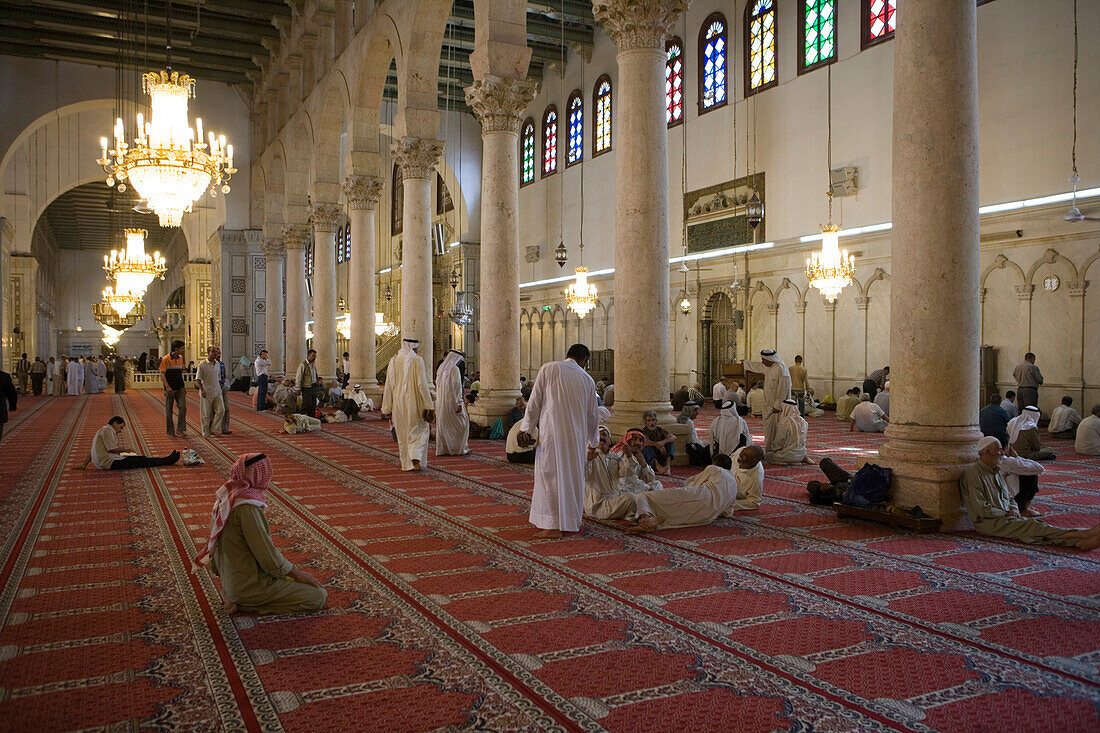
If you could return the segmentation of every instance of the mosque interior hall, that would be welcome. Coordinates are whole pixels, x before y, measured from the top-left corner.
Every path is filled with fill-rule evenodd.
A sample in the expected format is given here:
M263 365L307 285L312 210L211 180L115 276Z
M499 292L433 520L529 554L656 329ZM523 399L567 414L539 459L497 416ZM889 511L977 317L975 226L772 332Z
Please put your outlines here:
M1095 0L0 0L0 370L0 730L1100 731L1100 285L1100 6Z

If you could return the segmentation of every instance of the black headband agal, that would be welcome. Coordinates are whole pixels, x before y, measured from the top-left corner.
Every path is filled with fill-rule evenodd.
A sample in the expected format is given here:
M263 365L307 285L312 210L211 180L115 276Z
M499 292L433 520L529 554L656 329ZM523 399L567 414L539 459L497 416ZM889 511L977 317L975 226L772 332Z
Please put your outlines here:
M247 467L252 465L266 458L266 454L261 453L246 459L244 466Z

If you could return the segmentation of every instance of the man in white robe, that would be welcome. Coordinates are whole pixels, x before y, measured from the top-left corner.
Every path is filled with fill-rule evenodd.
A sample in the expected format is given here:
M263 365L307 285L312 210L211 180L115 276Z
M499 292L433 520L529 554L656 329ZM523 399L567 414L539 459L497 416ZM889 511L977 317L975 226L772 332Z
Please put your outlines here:
M469 419L463 393L462 376L460 366L465 360L464 352L451 349L437 370L435 379L436 393L436 455L464 455L468 453Z
M1093 406L1090 415L1083 420L1078 426L1075 439L1075 449L1077 453L1084 455L1100 456L1100 403Z
M68 396L80 396L84 382L84 367L76 358L72 358L68 364L66 377L67 381Z
M737 498L734 510L753 510L758 509L762 501L764 473L763 463L764 453L760 446L748 445L737 450L732 456L733 464L733 471L737 484Z
M590 357L588 346L576 343L568 349L566 360L546 363L540 367L521 426L520 445L527 445L532 427L539 430L539 449L536 455L534 489L529 520L539 531L535 537L550 539L562 537L562 532L575 532L581 529L583 510L584 476L587 448L598 444L598 404L594 381L585 370Z
M423 359L417 352L419 345L418 339L404 339L399 352L390 360L387 370L381 409L383 419L391 419L398 441L401 465L403 471L419 471L427 464L428 446L430 435L430 422L434 419L432 398L426 378L426 371Z
M863 393L860 397L860 403L853 408L851 414L852 423L848 431L875 432L883 432L888 426L888 418L882 409L876 403L871 401L869 394Z
M622 491L634 494L644 491L660 490L664 488L652 467L646 461L643 451L646 436L638 430L628 430L619 445L615 447L614 452L621 457L619 475L619 486Z
M588 448L588 458L585 468L584 513L589 516L599 519L622 519L633 513L635 508L633 496L630 492L623 491L619 482L622 463L620 454L611 452L611 437L609 429L605 426L600 426L599 431L600 438L598 446Z
M762 415L764 419L765 439L765 449L770 451L779 425L779 416L782 410L782 402L791 398L791 378L787 366L772 348L761 351L760 361L744 360L743 365L746 372L752 371L764 374L764 402L762 408Z
M689 479L681 489L670 489L642 492L634 496L637 516L636 525L626 530L630 535L651 532L656 529L706 525L734 511L737 503L738 487L736 479L731 470L733 460L727 455L721 454L715 458L715 463Z
M753 444L753 440L745 420L737 413L735 403L731 400L727 400L722 404L719 416L713 421L710 427L711 449L712 455L723 453L731 456L740 447Z
M106 390L107 384L107 365L105 360L97 356L95 360L96 382L96 392L100 393Z
M806 454L806 443L808 428L808 423L799 413L797 403L793 400L785 400L782 405L777 428L773 441L766 444L765 460L771 465L790 465L802 463L813 464Z
M93 394L97 393L97 378L93 358L83 360L82 366L84 378L84 390L85 394Z

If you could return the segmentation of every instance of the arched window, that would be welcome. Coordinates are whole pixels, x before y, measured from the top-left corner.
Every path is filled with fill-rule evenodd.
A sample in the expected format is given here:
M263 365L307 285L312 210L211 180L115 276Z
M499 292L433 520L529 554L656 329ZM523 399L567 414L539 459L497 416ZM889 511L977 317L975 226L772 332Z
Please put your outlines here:
M542 173L543 177L553 174L557 171L557 150L558 122L556 108L552 104L544 113L542 129L542 146L543 154Z
M341 226L334 234L334 240L335 260L337 264L341 264L346 260L345 249L345 230Z
M350 222L345 225L343 232L344 261L350 261L351 255L351 245Z
M535 133L533 119L529 118L523 122L521 137L521 178L520 182L521 186L529 184L534 181L535 177Z
M835 61L837 57L836 42L836 26L837 0L800 0L801 20L799 27L799 55L798 72L803 73Z
M774 86L778 83L776 45L776 13L774 0L749 0L745 13L745 65L746 81L745 88L746 96Z
M314 273L315 255L315 248L312 240L306 245L305 259L306 279L311 279Z
M393 168L391 182L391 235L395 236L402 233L403 227L403 177L399 166L395 164Z
M581 162L583 158L583 100L580 90L574 90L570 95L567 106L568 112L568 147L566 167Z
M700 114L725 105L727 101L727 57L728 45L726 20L721 13L713 13L704 22L700 30L699 49L699 100L698 105Z
M669 127L679 124L683 121L683 73L684 69L683 56L683 44L679 38L673 37L666 42L666 122Z
M866 48L877 43L893 38L895 30L895 18L896 0L861 0L861 34L862 40L861 47Z
M610 77L603 74L597 81L594 87L593 98L594 106L593 127L593 157L611 150L612 142L612 87Z

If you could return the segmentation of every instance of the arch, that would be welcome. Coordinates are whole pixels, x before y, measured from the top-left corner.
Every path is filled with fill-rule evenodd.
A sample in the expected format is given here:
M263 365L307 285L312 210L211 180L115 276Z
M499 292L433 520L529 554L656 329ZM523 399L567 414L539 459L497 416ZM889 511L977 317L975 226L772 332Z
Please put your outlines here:
M557 109L555 105L551 104L545 110L542 117L542 145L541 149L542 154L541 177L546 177L558 172L558 148L559 126Z
M596 81L593 88L592 140L593 158L611 150L613 139L613 88L610 77L604 73Z
M865 286L865 295L869 297L871 288L874 283L880 281L886 283L891 280L890 274L881 268L876 268L872 276L868 280Z
M1042 265L1047 264L1054 264L1058 262L1064 263L1071 271L1073 280L1078 279L1078 271L1076 266L1067 258L1052 248L1048 248L1044 254L1033 263L1028 270L1025 280L1025 285L1034 285L1033 279L1035 274Z
M302 224L308 221L307 205L311 168L311 154L314 144L314 135L312 121L307 111L303 109L298 111L283 130L279 140L286 166L284 194L284 221L289 224Z
M778 51L777 12L775 0L748 0L745 7L743 30L744 64L744 93L746 97L778 85Z
M784 277L780 284L775 291L775 298L777 304L780 294L787 289L792 289L796 295L796 303L805 304L805 298L803 292L788 278Z
M264 214L263 221L264 233L266 237L274 238L280 236L284 218L285 186L285 161L283 157L281 145L276 145L269 148L269 154L257 164L263 173L264 185L262 192L264 203Z
M1098 251L1089 256L1084 262L1080 268L1080 279L1086 278L1089 270L1093 263L1100 260L1100 248Z
M347 83L342 74L336 69L321 97L320 106L316 109L313 121L316 125L313 131L310 161L310 193L315 201L330 203L338 201L342 162L340 155L341 141L345 131L345 120L350 103Z
M439 58L452 5L451 0L421 0L416 3L408 3L411 13L396 24L406 30L405 43L395 48L398 76L398 113L395 123L397 135L421 138L434 138L438 131L441 116L438 107Z
M380 13L371 29L372 33L359 66L357 77L358 81L351 96L348 114L348 158L345 162L345 169L352 174L383 176L379 132L386 79L390 68L395 59L394 49L397 45L391 36L398 37L392 17Z
M706 319L711 318L713 314L711 310L713 299L716 294L723 294L733 302L733 297L727 291L729 288L725 285L715 285L710 288L700 300L702 307L701 318Z
M1010 260L1003 254L998 254L992 263L981 272L980 279L980 287L983 291L986 287L986 281L991 272L996 269L1003 269L1010 266L1016 270L1020 280L1020 284L1027 283L1027 276L1022 269L1014 262Z
M583 161L583 129L584 107L583 97L580 89L575 89L570 95L567 102L567 151L565 168Z
M775 298L775 294L771 289L766 286L762 280L757 280L749 292L749 304L751 305L756 295L760 293L767 293L767 301L765 305L774 306L776 302Z
M520 159L520 186L526 186L535 181L535 130L533 118L529 117L523 123L521 127L519 159Z
M676 36L672 36L666 42L666 126L671 127L681 124L684 119L684 77L686 69L683 40Z

